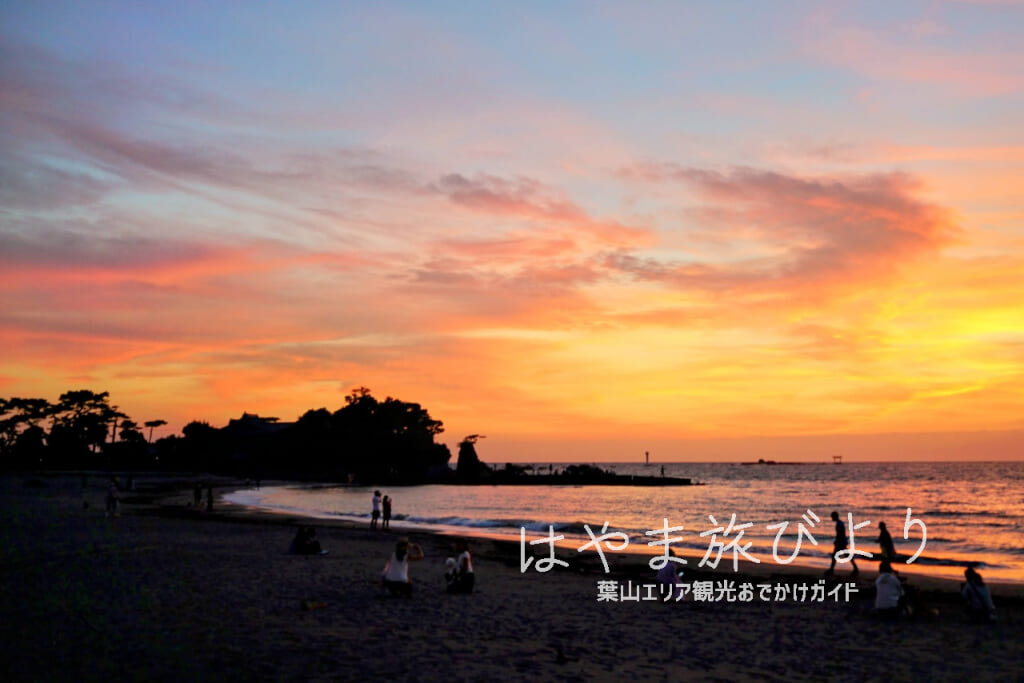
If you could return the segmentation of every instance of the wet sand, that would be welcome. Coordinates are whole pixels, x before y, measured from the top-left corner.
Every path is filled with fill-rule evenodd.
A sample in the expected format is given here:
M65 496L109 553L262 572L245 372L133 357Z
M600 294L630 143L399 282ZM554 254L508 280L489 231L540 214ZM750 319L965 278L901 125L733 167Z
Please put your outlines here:
M0 478L2 593L0 597L0 648L6 680L482 680L536 678L542 680L678 679L719 680L1020 680L1024 675L1024 602L1020 586L993 586L999 617L994 624L970 622L961 612L956 582L912 578L939 617L883 622L870 615L875 565L863 563L857 593L848 601L720 602L598 601L598 581L653 583L646 557L614 556L608 575L593 552L571 560L572 568L520 572L519 543L473 541L478 590L472 595L447 595L443 589L444 557L453 554L451 538L411 533L428 557L410 567L416 592L410 600L383 596L377 581L401 531L385 532L314 521L328 556L300 557L286 553L298 520L218 504L213 515L190 508L191 490L153 498L137 495L117 519L103 516L103 480L93 477L83 495L78 477L39 477L41 487L25 487L25 477ZM686 580L816 584L821 573L763 565L734 572L703 575L687 570Z

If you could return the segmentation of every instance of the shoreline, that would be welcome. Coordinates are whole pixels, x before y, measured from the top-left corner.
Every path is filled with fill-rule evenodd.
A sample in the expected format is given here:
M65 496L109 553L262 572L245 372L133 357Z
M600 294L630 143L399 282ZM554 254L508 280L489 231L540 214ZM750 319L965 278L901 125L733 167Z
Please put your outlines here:
M919 586L939 616L886 622L871 616L873 572L861 569L860 592L848 601L658 602L600 602L597 585L602 581L649 583L655 578L645 556L626 556L605 575L595 553L570 568L521 572L518 542L472 541L478 589L469 597L444 593L444 558L452 553L452 537L397 529L383 532L340 521L312 521L328 556L290 556L286 550L297 525L309 522L300 516L251 511L217 502L211 514L185 506L190 490L126 506L118 519L103 516L103 488L96 483L83 493L75 477L56 477L39 488L26 488L21 478L0 478L0 511L6 518L0 562L5 578L0 609L0 636L12 681L80 680L287 679L365 680L369 678L473 680L515 678L562 680L686 678L708 680L1014 679L1024 668L1024 596L1017 590L1005 594L993 586L999 618L995 623L972 623L959 611L959 593L945 585ZM415 589L411 600L383 596L377 581L397 538L405 534L424 547L426 558L409 566ZM685 580L724 579L797 583L820 576L781 572L758 578L754 566L747 575L686 573Z
M366 522L358 522L346 519L307 516L292 512L266 509L223 501L221 505L228 507L212 514L235 519L248 518L255 522L290 526L304 525L328 529L341 529L393 537L426 537L441 540L467 539L472 543L485 543L501 549L493 554L505 558L520 558L521 541L505 534L469 527L464 530L438 530L392 522L389 530L371 530ZM748 578L774 578L788 581L824 578L823 568L803 563L779 564L770 561L757 563L740 558L737 571L728 570L733 561L723 556L718 569L697 567L704 553L673 549L675 556L687 561L681 568L686 576ZM612 551L605 550L605 558L609 565L609 574L641 574L647 570L653 578L654 571L646 564L660 551L640 552L634 550ZM962 580L952 577L930 575L897 564L893 569L920 589L932 592L942 591L959 595ZM575 541L563 540L555 543L557 558L588 567L592 574L602 569L600 555L591 548L580 552ZM1024 600L1024 581L986 581L995 596ZM878 561L862 559L858 562L863 568L855 578L861 582L873 581L877 574ZM834 575L834 581L841 582L851 578L851 570L842 566ZM540 537L537 531L526 535L527 543ZM539 551L527 550L527 557L536 557Z
M518 531L499 529L489 526L431 524L420 522L407 523L402 518L394 518L391 526L408 534L430 534L453 538L462 537L514 544L517 549L520 543ZM761 563L740 559L740 574L761 575L804 575L809 578L820 578L829 564L827 556L805 555L787 564L776 563L769 554L766 558L762 550ZM964 564L923 563L908 565L902 561L892 565L898 573L919 585L943 584L958 591L963 579ZM308 519L311 524L330 526L335 525L357 529L369 527L369 515L364 520L327 513L319 514L305 514L293 510L259 506L231 501L223 501L241 512ZM635 563L662 553L658 550L632 541L626 551L606 552L607 558L614 558L617 562ZM704 558L704 551L673 546L674 553L688 562L683 570L709 572L717 571L695 567ZM994 587L1005 587L1005 592L1024 591L1024 576L1018 579L999 576L990 579L984 567L979 567L988 584ZM589 542L591 538L572 531L570 538L555 542L559 552L575 556L579 547ZM857 562L861 570L861 578L877 575L878 559L858 557ZM265 482L262 488L281 487L309 487L306 483L286 481ZM544 537L547 532L527 529L527 542ZM732 566L731 555L723 554L720 566ZM841 577L849 573L848 565L842 565L837 568L837 576ZM225 491L221 497L249 490L240 486L232 491ZM346 488L345 485L319 484L313 488ZM597 560L598 553L592 547L583 552ZM595 527L594 533L600 536L600 527Z
M344 518L310 516L290 511L264 508L221 500L218 514L233 518L250 518L255 521L292 526L302 524L315 527L343 529L381 534L391 537L425 537L453 541L458 538L489 543L501 549L496 556L520 558L521 541L509 535L475 527L462 527L455 529L430 529L393 520L390 530L371 530L368 521L362 522ZM702 552L673 549L675 555L687 561L681 568L685 576L714 577L777 578L788 581L824 578L824 570L820 567L796 561L785 565L767 561L756 563L740 558L737 571L730 571L731 557L723 556L718 569L705 568L695 566L704 557ZM959 594L963 578L936 575L897 563L893 569L921 590ZM645 571L655 572L646 565L659 551L638 551L630 549L621 551L604 551L611 573L641 574ZM557 556L588 567L602 569L600 557L593 547L581 552L576 540L556 541ZM986 581L995 596L1024 600L1024 581L994 581ZM858 562L862 568L857 578L860 582L873 581L877 574L878 561L862 557ZM833 579L840 582L850 578L850 570L844 566L838 569ZM543 535L538 532L527 532L527 544ZM272 482L266 486L289 486L295 482ZM528 550L528 556L540 552Z

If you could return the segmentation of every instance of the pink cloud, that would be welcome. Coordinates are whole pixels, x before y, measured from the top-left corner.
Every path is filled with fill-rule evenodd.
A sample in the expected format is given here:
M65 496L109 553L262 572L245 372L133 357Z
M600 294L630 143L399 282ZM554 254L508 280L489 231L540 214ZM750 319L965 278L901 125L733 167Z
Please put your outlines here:
M937 47L908 45L905 40L885 39L878 33L859 28L825 29L816 32L814 40L805 47L818 60L857 72L878 82L917 83L942 86L959 95L970 96L996 96L1014 93L1024 89L1024 51L996 52L986 47L956 52Z
M616 221L605 221L594 219L580 207L536 180L520 177L511 180L484 174L471 179L459 174L447 174L434 184L435 189L454 203L472 210L498 216L507 216L541 224L566 228L608 244L627 246L649 244L653 238L650 229L626 226Z

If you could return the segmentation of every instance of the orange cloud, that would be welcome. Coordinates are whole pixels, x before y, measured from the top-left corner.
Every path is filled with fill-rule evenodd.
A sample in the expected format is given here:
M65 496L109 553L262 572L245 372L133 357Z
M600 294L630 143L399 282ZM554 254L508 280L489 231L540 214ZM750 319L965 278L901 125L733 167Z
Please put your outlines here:
M639 259L629 254L613 255L609 265L638 277L673 281L681 286L721 290L796 291L812 285L843 288L891 275L904 263L931 254L952 243L959 230L951 211L915 198L918 182L905 174L882 174L828 178L805 178L740 167L728 173L687 168L671 164L645 164L624 169L623 176L648 182L678 182L692 188L699 197L709 202L689 211L698 222L713 229L715 241L753 240L760 244L761 256L724 264L664 262L655 258Z

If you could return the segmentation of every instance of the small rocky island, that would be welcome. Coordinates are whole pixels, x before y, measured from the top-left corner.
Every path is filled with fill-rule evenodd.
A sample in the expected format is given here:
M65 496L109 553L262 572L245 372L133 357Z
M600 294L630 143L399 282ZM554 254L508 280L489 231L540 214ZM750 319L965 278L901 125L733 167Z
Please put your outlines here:
M479 435L471 435L460 442L458 459L454 477L449 483L476 485L592 485L621 486L689 486L694 484L691 478L656 476L623 475L590 464L571 464L563 466L550 465L538 468L532 466L507 463L502 469L495 469L480 461L474 448Z

